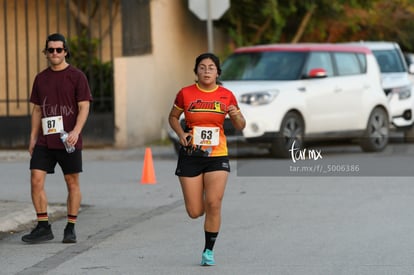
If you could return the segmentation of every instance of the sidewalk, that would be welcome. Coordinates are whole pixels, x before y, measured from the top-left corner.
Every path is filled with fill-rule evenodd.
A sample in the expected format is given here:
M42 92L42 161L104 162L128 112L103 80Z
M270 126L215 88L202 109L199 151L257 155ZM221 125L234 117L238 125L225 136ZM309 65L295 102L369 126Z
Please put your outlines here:
M0 239L10 234L30 229L34 225L36 216L34 209L29 197L25 202L5 200L0 199ZM98 149L83 149L83 158L84 162L90 161L125 160L143 160L146 147L137 147L139 148L123 149L114 149L110 148ZM3 163L16 162L28 165L30 159L27 151L23 150L0 150L0 165ZM151 150L154 159L166 158L170 158L175 156L174 150L172 146L149 146ZM62 205L49 205L48 211L51 221L57 220L66 216L66 204Z

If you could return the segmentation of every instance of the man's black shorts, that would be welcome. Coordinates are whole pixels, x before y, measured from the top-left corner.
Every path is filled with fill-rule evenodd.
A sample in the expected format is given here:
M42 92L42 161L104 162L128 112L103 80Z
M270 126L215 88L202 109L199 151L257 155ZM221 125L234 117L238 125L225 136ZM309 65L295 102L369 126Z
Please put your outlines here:
M36 169L45 171L49 174L53 174L55 172L54 169L57 163L58 163L62 170L63 174L71 174L78 173L82 172L82 151L77 149L72 153L67 153L65 149L49 149L43 146L35 146L30 162L30 169Z
M178 159L177 166L175 173L175 175L179 176L188 177L193 177L199 175L203 173L222 170L230 172L230 165L228 156L218 157L205 157L191 156L187 156L183 154L180 154Z

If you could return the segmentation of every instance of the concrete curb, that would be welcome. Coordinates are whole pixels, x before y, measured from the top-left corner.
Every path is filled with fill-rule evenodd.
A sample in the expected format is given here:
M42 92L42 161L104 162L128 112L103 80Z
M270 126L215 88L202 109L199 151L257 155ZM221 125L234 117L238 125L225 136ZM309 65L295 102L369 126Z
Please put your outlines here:
M149 146L132 148L124 149L104 148L96 149L82 149L83 157L84 161L93 160L142 160L145 154L146 148L151 148L152 154L154 158L160 158L176 156L176 154L172 145L162 146L156 145L158 146ZM27 150L0 150L0 162L16 162L25 161L29 162L30 158L29 154Z
M30 225L36 221L36 214L33 207L32 203L26 202L0 201L0 233L10 233L19 231L27 229L28 225ZM51 220L55 220L60 218L66 216L66 205L48 205L48 212ZM15 211L10 212L11 208Z

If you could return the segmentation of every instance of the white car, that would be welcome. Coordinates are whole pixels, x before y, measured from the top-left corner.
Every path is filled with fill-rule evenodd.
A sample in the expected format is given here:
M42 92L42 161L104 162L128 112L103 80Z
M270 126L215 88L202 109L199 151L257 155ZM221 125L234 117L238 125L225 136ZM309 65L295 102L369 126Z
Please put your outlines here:
M407 53L404 53L405 60L408 67L408 77L413 85L414 85L414 53L410 53L406 52ZM414 142L414 123L413 126L411 128L405 129L404 133L405 141L408 142ZM414 95L412 95L412 96L413 106L414 104ZM414 106L413 109L414 111Z
M353 45L362 45L368 47L372 51L378 62L381 72L382 86L389 100L389 103L392 120L391 121L395 129L404 131L409 134L414 122L413 112L414 108L414 88L405 58L398 44L399 43L384 41L362 41L360 42L352 42Z
M405 51L404 55L406 63L408 68L409 78L413 84L414 86L414 53L406 52Z
M275 157L289 158L293 148L298 150L304 147L304 143L307 139L350 138L358 138L362 149L368 152L381 151L387 146L389 135L389 102L381 86L380 70L372 53L367 47L332 44L274 44L239 48L223 62L221 78L224 86L234 92L238 98L240 107L246 119L247 124L241 137L250 144L268 144L271 154Z

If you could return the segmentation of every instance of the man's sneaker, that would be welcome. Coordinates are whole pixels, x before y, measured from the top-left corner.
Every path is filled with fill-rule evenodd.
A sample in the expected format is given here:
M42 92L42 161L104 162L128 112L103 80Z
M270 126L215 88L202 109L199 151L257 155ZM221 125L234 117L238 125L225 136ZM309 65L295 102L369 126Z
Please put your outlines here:
M199 265L206 266L214 266L215 264L214 256L214 252L211 250L207 249L203 252L202 257L201 264Z
M64 236L62 242L65 243L76 243L76 236L75 229L73 228L65 228L64 231Z
M22 239L23 242L32 243L38 243L46 241L51 240L54 238L51 228L50 224L46 226L40 226L39 224L30 232L32 233L23 236Z

